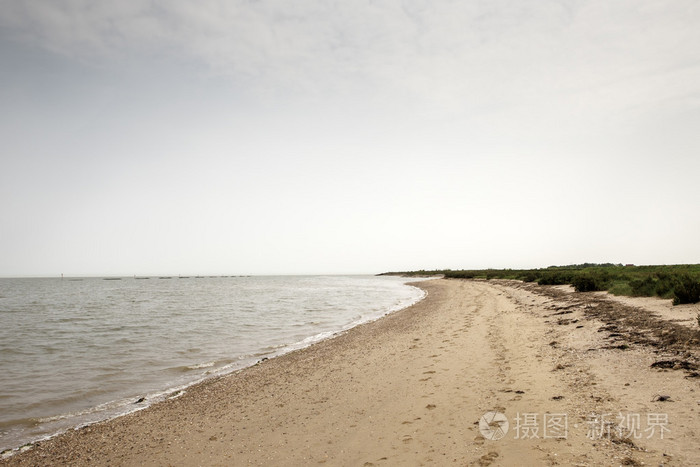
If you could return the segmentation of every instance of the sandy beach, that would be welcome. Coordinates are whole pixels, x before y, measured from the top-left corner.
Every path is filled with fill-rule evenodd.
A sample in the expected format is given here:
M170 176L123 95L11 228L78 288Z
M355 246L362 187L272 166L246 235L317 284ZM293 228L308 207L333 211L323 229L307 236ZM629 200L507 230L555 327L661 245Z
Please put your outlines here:
M188 389L184 394L133 414L65 433L0 462L9 465L388 465L700 465L700 381L698 365L700 335L693 308L671 307L670 301L614 300L601 293L578 294L565 287L544 287L512 281L472 281L439 279L415 284L429 293L420 303L306 348Z

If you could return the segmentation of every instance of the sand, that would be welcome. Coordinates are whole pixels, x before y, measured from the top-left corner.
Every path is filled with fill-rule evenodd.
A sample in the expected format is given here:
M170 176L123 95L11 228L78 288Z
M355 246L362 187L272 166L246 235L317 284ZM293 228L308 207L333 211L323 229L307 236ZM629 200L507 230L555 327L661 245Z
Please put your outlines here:
M368 465L700 465L700 378L693 376L698 354L697 326L689 335L673 329L664 333L668 320L656 319L650 311L626 306L602 296L505 281L471 281L439 279L416 284L429 293L420 303L305 349L266 361L234 374L192 387L179 397L118 419L71 431L0 462L15 465ZM499 431L481 430L479 420L488 412L502 413L510 425L502 439L488 439ZM615 426L620 419L630 421L627 433L617 433ZM664 360L668 368L651 368L652 363ZM649 317L639 322L630 318L631 314Z

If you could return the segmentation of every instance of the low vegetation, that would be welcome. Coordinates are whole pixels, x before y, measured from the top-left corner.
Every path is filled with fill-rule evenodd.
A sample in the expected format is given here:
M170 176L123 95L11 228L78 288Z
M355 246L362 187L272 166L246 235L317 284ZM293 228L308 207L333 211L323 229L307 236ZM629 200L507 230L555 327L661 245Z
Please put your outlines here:
M618 295L639 296L655 296L673 299L674 305L700 302L700 265L682 265L640 266L616 264L587 264L563 266L551 266L547 268L530 269L445 270L398 272L385 274L398 274L410 276L420 276L441 274L449 278L484 279L512 279L530 282L536 282L541 285L572 285L578 292L605 291Z

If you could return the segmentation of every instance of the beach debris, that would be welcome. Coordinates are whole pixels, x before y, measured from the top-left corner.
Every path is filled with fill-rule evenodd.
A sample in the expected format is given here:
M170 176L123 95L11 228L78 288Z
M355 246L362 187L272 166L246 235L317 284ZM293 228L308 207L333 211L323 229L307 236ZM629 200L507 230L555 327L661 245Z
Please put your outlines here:
M573 310L569 309L566 309L566 310L555 313L549 316L555 316L560 315L569 314L573 313ZM560 309L562 308L557 308Z
M663 360L655 362L649 366L652 368L663 368L661 369L673 368L675 364L675 360Z
M653 398L652 397L652 402L660 402L671 401L671 397L672 396L668 395L655 394Z
M565 397L564 396L558 395L556 396L554 396L553 395L552 400L561 400Z
M145 397L141 397L136 401L135 400L134 404L138 404L143 402L147 399Z
M654 363L650 365L651 368L668 369L679 370L677 369L690 370L698 370L698 365L697 365L686 360L679 360L674 359L670 360L661 360Z
M480 457L478 463L479 466L488 466L494 462L499 455L497 452L493 451Z
M640 448L628 437L624 437L617 433L611 431L610 438L611 442L615 444L621 445L625 445L632 448L639 450ZM622 464L625 465L636 465L634 464Z

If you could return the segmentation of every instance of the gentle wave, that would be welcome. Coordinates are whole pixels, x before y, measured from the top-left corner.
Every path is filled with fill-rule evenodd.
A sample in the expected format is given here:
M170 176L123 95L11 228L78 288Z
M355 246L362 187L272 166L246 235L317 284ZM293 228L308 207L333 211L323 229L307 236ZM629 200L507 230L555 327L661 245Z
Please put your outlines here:
M193 370L212 367L217 363L215 362L207 362L205 363L204 363L193 365L186 367L189 370Z

